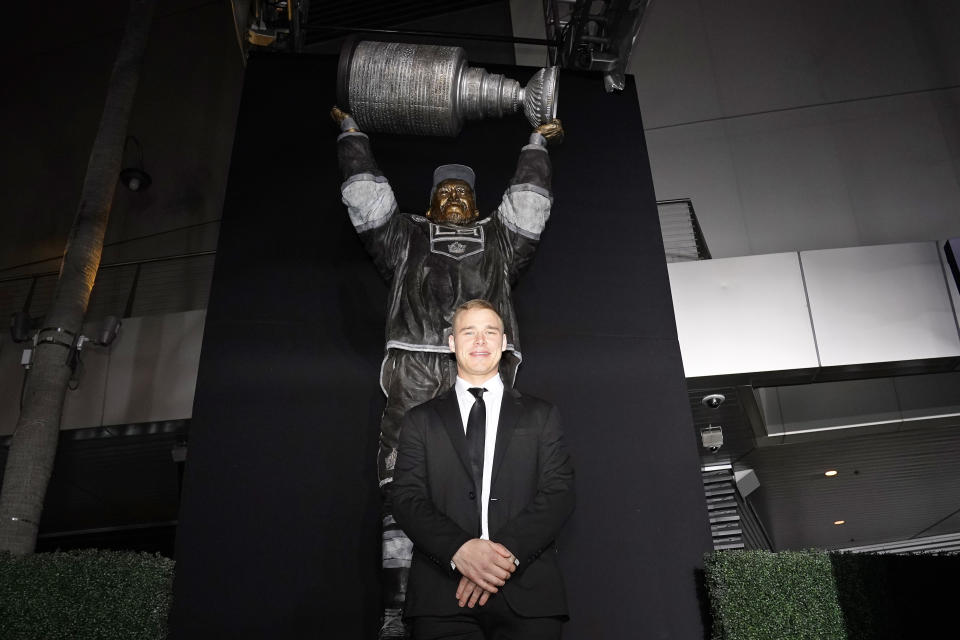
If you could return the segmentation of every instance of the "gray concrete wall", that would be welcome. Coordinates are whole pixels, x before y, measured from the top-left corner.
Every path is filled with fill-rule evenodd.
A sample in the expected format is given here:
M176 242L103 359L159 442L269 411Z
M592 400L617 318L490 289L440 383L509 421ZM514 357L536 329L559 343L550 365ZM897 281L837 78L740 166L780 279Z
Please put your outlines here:
M632 59L658 199L691 197L714 257L943 239L960 234L960 40L956 36L960 4L930 0L884 0L872 2L814 2L673 0L654 3Z

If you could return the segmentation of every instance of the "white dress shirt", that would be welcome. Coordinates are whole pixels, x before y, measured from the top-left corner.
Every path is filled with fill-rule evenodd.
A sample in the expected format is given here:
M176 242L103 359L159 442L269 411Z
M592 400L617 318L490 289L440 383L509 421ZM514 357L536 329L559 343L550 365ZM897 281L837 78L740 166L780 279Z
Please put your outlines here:
M482 475L481 506L481 539L489 539L488 516L488 511L492 474L492 466L504 386L498 373L480 385L471 384L458 376L455 385L464 431L466 433L467 423L469 412L477 399L467 390L474 387L481 387L485 389L483 395L486 417L486 425L484 445L484 459Z

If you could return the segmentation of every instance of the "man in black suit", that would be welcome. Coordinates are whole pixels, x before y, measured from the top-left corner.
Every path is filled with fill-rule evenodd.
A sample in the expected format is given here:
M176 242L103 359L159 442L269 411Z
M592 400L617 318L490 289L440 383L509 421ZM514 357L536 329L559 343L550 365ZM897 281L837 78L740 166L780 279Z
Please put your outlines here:
M560 637L560 628L568 613L555 541L560 529L574 508L573 469L563 438L556 409L547 402L504 387L497 369L507 342L502 319L490 302L473 300L456 309L449 346L456 357L458 377L454 388L433 400L411 409L403 419L393 487L395 519L415 544L404 616L413 623L414 640L447 638L535 640Z

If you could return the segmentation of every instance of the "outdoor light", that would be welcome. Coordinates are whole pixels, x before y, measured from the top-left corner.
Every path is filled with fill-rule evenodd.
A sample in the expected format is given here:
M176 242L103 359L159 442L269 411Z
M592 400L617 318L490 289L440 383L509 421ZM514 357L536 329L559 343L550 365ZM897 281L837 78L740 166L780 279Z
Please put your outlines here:
M838 471L834 470L829 470L824 473L825 476L829 477L833 477L838 475Z
M841 525L845 524L845 520L841 520L843 519L834 521L833 525Z
M135 192L144 191L152 184L152 180L150 176L145 170L143 160L142 146L137 138L133 136L127 136L125 141L123 154L126 155L127 145L132 141L136 146L136 162L134 166L129 166L121 171L119 175L120 181L130 190Z

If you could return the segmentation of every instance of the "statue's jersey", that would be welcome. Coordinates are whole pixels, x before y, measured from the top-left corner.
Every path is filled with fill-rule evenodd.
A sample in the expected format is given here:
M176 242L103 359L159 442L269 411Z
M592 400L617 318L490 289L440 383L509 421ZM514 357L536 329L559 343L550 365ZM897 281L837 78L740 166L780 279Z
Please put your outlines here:
M510 293L519 271L529 262L537 243L536 239L526 237L508 228L496 215L465 227L435 224L420 215L398 215L385 225L360 234L365 245L390 283L386 347L413 350L450 352L447 343L454 308L473 298L485 298L497 308L504 320L509 350L519 352L518 331Z
M373 163L366 136L354 132L340 137L340 156L346 174L352 159L360 172L349 174L342 187L342 195L353 223L379 271L390 283L386 329L386 348L449 353L447 338L451 329L453 309L472 298L487 299L496 307L504 321L509 350L520 359L519 333L511 297L511 288L532 257L550 212L549 161L545 148L534 144L524 146L514 178L496 211L489 217L464 226L433 223L423 216L398 213L392 189ZM508 373L511 379L515 371L515 366Z

